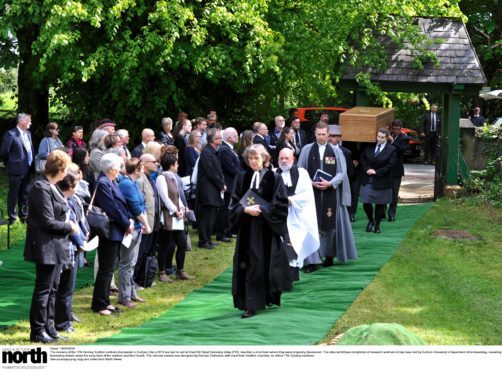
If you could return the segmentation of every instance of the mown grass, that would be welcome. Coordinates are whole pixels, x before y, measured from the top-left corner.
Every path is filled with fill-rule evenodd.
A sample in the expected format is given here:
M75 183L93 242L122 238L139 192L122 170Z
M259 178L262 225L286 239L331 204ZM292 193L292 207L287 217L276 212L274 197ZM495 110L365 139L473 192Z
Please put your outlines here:
M208 250L195 248L187 253L185 269L190 275L196 275L196 280L180 281L175 281L171 283L162 283L155 279L156 285L138 292L141 297L148 301L140 304L134 309L130 310L118 305L124 311L118 316L101 316L92 312L90 308L92 297L92 286L77 291L73 297L74 311L83 323L74 323L76 332L69 335L71 339L58 344L86 344L94 342L98 338L110 336L125 327L135 327L149 319L156 317L168 310L184 299L189 293L211 281L223 271L230 266L233 254L234 247L233 243L226 243L212 250ZM29 322L25 320L0 332L0 344L13 344L20 345L29 344ZM196 233L191 233L192 242L196 245L197 241ZM114 295L111 299L112 304L117 305L118 298ZM229 296L231 296L231 290L229 286ZM117 272L115 279L118 280Z
M373 282L365 289L348 310L337 322L324 341L328 342L337 335L354 326L380 322L401 324L432 345L502 345L502 237L500 231L502 216L501 209L485 206L474 206L464 202L440 200L427 214L423 216L409 233L394 257L380 271ZM452 241L433 236L437 229L466 230L475 236L477 240Z

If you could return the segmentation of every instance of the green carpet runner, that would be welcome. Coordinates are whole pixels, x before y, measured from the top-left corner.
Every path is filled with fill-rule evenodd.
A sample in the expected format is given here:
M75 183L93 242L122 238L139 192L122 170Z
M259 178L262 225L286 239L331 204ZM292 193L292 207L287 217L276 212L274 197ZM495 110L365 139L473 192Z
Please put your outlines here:
M227 270L206 286L193 292L177 305L157 318L152 319L137 327L124 329L119 333L111 337L98 340L96 344L121 345L305 345L314 344L323 339L336 321L347 309L363 289L370 283L381 268L392 256L411 227L432 206L428 204L408 206L399 206L397 222L382 222L382 234L365 233L366 221L361 210L353 227L360 259L345 265L337 265L317 271L311 274L302 274L299 282L295 283L293 291L283 294L281 307L274 307L258 312L257 316L247 319L240 319L241 311L233 308L231 293L231 269Z

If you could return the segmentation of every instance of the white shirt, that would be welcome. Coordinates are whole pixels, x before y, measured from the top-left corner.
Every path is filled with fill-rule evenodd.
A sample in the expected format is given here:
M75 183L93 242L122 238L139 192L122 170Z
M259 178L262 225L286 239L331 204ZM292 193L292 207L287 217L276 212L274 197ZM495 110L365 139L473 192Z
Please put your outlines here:
M326 148L326 144L322 145L318 144L319 149L319 153L321 162L324 157L325 150Z
M234 145L231 144L225 141L222 142L226 143L232 150L234 149Z
M290 170L286 171L283 171L281 174L284 184L288 187L292 186L292 181L291 177Z
M382 143L384 144L380 144L380 152L382 152L386 145L386 142ZM376 154L378 147L379 144L378 143L375 147L375 152L374 150L375 154Z

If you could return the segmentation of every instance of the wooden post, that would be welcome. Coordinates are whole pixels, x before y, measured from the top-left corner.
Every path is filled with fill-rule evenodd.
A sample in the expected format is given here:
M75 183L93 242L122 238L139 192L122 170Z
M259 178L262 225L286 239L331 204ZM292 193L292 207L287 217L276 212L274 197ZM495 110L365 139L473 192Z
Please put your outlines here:
M443 151L444 158L446 161L446 185L456 185L457 183L459 156L460 122L460 107L461 97L464 90L464 84L455 84L453 87L451 92L447 95L445 109L442 135L445 136L444 140L446 147Z

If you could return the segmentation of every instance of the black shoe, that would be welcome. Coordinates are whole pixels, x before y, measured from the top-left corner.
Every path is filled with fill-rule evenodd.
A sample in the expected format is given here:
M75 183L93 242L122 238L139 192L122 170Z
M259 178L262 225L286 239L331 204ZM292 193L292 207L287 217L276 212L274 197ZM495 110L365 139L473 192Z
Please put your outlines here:
M19 217L20 222L24 224L26 224L27 217Z
M204 244L200 244L199 243L198 248L208 249L210 250L214 248L214 246L213 246L208 243Z
M318 265L314 265L310 264L312 265L307 265L302 268L304 269L302 269L304 273L311 273L316 271L320 268L319 267Z
M46 333L52 338L58 340L58 339L63 340L68 340L69 338L61 335L57 332L55 328L48 329Z
M241 319L242 317L243 319L252 317L256 315L256 312L251 310L249 310L245 312L241 315Z
M374 233L381 233L380 226L378 225L376 225L374 229Z
M366 232L371 232L373 231L374 223L370 221L370 223L369 221L366 228Z
M392 222L396 220L394 216L389 216L388 219L389 222Z
M227 243L232 242L232 240L230 238L226 237L219 237L221 238L217 238L217 240L222 242Z
M209 245L213 247L215 247L219 246L219 244L215 242L211 242L213 241L209 242Z
M333 266L333 257L326 257L324 263L323 262L323 267L328 267Z
M351 222L355 222L356 220L354 216L350 216L350 220Z
M73 313L71 315L71 321L73 321L79 323L81 322L79 318Z
M41 343L53 343L58 342L58 340L51 337L46 333L48 332L41 332L43 333L34 334L30 334L30 342Z
M58 329L56 330L60 332L74 333L75 331L73 327L71 326L67 326L69 327Z

